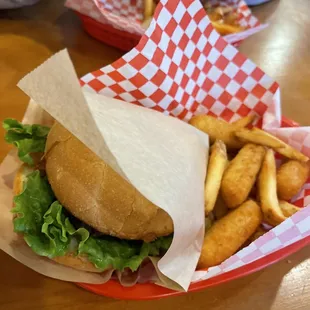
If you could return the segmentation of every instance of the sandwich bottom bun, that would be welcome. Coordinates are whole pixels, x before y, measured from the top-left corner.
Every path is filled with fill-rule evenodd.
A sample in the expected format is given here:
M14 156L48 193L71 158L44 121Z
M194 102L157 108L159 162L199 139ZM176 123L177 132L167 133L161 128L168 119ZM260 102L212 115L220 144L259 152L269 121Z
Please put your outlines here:
M98 273L102 273L103 271L98 269L88 260L86 256L78 255L74 255L73 253L69 253L65 255L60 257L51 258L51 260L62 265L83 271ZM20 168L15 176L13 188L14 195L19 195L23 189L23 185L27 178L27 175L34 171L32 168L24 164ZM19 215L14 214L14 218ZM22 235L19 236L22 237Z

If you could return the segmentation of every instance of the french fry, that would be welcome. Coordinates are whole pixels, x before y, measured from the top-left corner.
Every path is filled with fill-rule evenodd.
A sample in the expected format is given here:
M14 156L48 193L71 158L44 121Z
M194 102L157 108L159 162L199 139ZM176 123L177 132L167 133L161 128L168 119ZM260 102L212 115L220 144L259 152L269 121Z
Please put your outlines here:
M280 154L290 159L297 160L304 162L306 162L310 159L308 157L276 137L260 129L256 128L252 128L251 130L247 129L241 129L235 132L236 137L241 141L246 142L254 143L262 145L269 147L273 149Z
M144 21L148 20L149 19L153 16L155 5L153 1L154 0L144 0Z
M232 125L236 128L234 129L244 128L251 124L252 124L256 117L256 115L254 114L250 114L246 116L232 123Z
M248 129L244 128L234 132L237 137L237 138L244 142L257 144L269 147L274 149L283 147L283 142L277 138L266 132L260 129L256 128Z
M275 149L275 151L287 158L294 160L298 160L303 162L307 162L309 159L309 157L308 157L299 151L290 146L283 142L283 146L284 147Z
M275 226L283 222L286 218L283 213L279 205L277 194L276 173L276 166L274 154L272 150L268 149L264 158L258 180L259 195L261 207L263 212L265 221L270 225Z
M210 142L213 143L217 140L222 140L225 144L228 149L230 148L235 149L239 149L245 144L236 138L234 134L236 128L231 124L219 119L217 119L211 116L205 115L198 115L193 117L188 123L200 130L208 134L210 139Z
M225 15L223 20L224 24L227 24L236 26L240 26L238 22L238 14L234 12L231 12Z
M286 201L280 200L279 201L279 205L281 210L285 217L290 217L297 212L301 210L301 208L299 208L296 206Z
M221 19L222 17L220 13L213 10L214 11L209 11L208 14L208 16L210 20L215 22L216 21L222 20Z
M205 185L205 215L209 214L213 209L217 199L220 188L223 175L227 162L227 153L225 144L220 140L216 140L214 144L213 144L211 148L211 152L209 160L207 175Z
M248 200L239 207L214 223L210 229L206 232L200 258L198 264L198 268L202 269L217 265L221 263L236 252L256 230L262 221L262 213L258 204L252 200Z
M238 25L231 25L222 23L219 21L211 21L212 24L215 29L219 34L223 36L226 35L239 32L244 30L244 27L242 27Z
M279 199L285 200L289 200L293 197L299 193L302 187L306 182L309 176L310 165L306 163L294 160L290 160L285 163L281 165L277 173L277 192Z
M248 197L255 182L263 161L265 153L265 149L263 146L252 144L247 144L242 148L234 159L230 163L226 169L224 175L222 179L221 190L221 194L226 204L229 208L235 208L242 204Z
M148 29L152 20L152 17L149 17L145 19L144 20L141 25L142 28L146 30L147 29Z

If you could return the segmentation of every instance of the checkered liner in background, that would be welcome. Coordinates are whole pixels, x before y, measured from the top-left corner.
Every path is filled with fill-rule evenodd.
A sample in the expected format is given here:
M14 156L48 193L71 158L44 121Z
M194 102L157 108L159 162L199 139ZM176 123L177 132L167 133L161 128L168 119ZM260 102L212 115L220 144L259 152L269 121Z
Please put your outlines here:
M98 1L98 5L104 10L108 12L135 22L140 22L143 18L143 0L124 0L120 1L110 0L107 0L103 1Z
M274 81L252 62L230 45L212 28L211 24L198 0L185 1L164 0L159 4L150 27L142 38L138 46L112 64L84 76L81 80L82 88L149 108L188 121L195 114L210 114L230 122L254 112L259 118L259 123L265 129L272 132L309 156L310 152L310 128L305 127L295 128L280 128L281 120L280 94L278 84ZM220 265L205 271L197 271L192 281L197 281L211 277L249 263L310 235L310 207L307 207ZM308 181L299 197L294 198L299 207L306 207L310 202L310 185Z
M67 0L65 6L94 19L100 22L100 23L112 25L114 28L137 35L142 35L145 30L140 26L143 19L143 0ZM239 14L240 24L248 29L240 33L224 36L228 43L238 43L249 36L265 28L268 25L261 25L257 18L253 16L249 8L243 0L236 0L220 1L216 0L211 2L215 5L220 4L225 5L229 4L235 8Z

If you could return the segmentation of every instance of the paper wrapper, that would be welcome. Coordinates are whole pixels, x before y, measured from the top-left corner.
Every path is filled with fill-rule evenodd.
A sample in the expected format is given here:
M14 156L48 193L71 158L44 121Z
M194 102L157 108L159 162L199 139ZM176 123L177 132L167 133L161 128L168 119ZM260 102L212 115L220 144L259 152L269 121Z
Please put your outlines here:
M215 32L198 1L171 1L160 3L154 20L137 47L112 64L88 74L81 79L83 91L124 100L133 104L143 106L186 121L196 114L209 114L231 122L251 113L258 115L258 125L278 136L306 154L310 157L310 127L292 128L280 128L281 117L280 93L278 84ZM247 264L287 246L310 235L310 179L299 195L293 199L294 203L303 209L250 245L234 255L222 264L205 271L188 270L191 266L185 265L191 280L195 282L218 275ZM21 250L7 242L12 236L11 216L8 211L12 197L10 190L11 182L17 163L14 158L8 157L1 167L1 193L2 197L1 204L3 217L0 224L1 248L20 261L29 266L32 261L38 264L30 266L39 272L62 279L63 274L67 275L68 270L39 258L25 247ZM89 275L88 281L81 279L82 275L76 273L70 279L82 282L100 282L98 277ZM51 93L59 91L51 84L47 94L35 100L45 105ZM188 195L192 195L192 183L188 179L182 190ZM50 75L57 75L53 66L40 83L49 83ZM70 105L74 104L69 97L75 96L76 86L66 92ZM190 257L182 254L181 261L175 268L180 268ZM199 228L197 234L191 236L197 245L196 254L199 247ZM167 265L164 258L159 266L164 272ZM201 211L195 214L197 222L202 215ZM72 109L72 116L80 112ZM81 114L90 112L90 106L88 111L81 110ZM174 161L180 161L178 154ZM192 27L183 27L190 24Z
M55 55L20 81L18 86L55 119L61 123L94 152L122 176L128 180L134 187L153 203L166 211L172 218L174 225L174 237L170 248L158 263L159 270L166 276L174 281L185 290L188 288L199 258L204 234L204 183L208 153L209 140L208 136L176 118L168 117L159 112L134 105L93 93L89 93L86 89L82 90L67 52L63 51ZM76 281L77 274L73 277L69 271L65 273L63 269L61 278L71 281ZM92 281L87 273L83 276L80 272L81 282ZM8 207L10 203L2 205L8 215L8 221L11 222ZM25 263L30 267L38 261L39 257ZM7 234L13 235L11 224ZM55 264L50 263L54 267L53 274L47 274L55 277ZM99 275L93 280L99 282Z
M136 36L142 36L146 30L140 25L143 21L143 16L144 0L77 0L67 0L64 5L82 14L92 18L100 23L109 25L121 31L132 34ZM224 36L225 40L231 44L238 45L243 40L267 27L267 24L260 24L260 23L243 0L230 0L226 1L214 0L210 3L215 6L220 5L225 6L229 5L239 14L239 24L247 29L238 33ZM192 1L184 2L185 6L189 5Z

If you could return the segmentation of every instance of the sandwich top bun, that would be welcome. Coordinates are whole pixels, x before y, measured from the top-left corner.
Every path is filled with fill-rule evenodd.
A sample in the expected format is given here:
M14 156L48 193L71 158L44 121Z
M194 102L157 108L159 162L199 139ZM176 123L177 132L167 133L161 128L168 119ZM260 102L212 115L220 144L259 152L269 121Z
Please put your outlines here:
M56 122L51 129L47 139L45 156L47 176L56 197L65 208L82 221L100 232L124 239L131 239L151 241L158 237L168 235L173 232L173 224L169 215L163 210L153 204L143 196L130 184L120 176L94 153L60 124Z
M54 261L60 264L73 268L83 271L101 273L104 271L98 269L88 260L86 256L78 255L74 255L73 253L69 253L65 255L60 257L50 258ZM32 168L24 164L21 167L18 171L15 177L13 189L14 195L18 195L22 192L23 188L23 185L27 178L27 175L34 171L33 170ZM14 214L14 217L19 216L16 214Z

